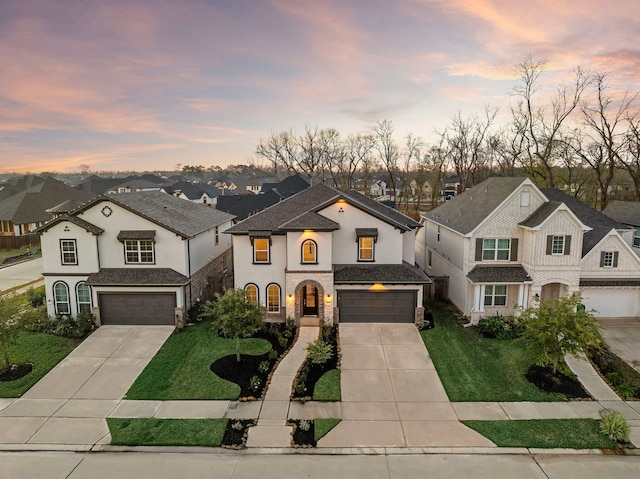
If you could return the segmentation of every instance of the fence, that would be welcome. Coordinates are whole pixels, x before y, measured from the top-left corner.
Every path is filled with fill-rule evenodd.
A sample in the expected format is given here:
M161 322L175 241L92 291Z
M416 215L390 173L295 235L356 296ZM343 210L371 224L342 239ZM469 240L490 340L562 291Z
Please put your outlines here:
M28 235L16 236L0 236L0 249L17 249L25 247L28 247L32 249L40 249L40 236L36 234L26 234Z

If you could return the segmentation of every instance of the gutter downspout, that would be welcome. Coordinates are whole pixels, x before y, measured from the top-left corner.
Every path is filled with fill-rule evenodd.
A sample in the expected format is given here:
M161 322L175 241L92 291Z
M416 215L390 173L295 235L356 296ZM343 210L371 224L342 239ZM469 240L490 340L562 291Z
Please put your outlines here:
M191 270L191 265L190 244L190 239L187 239L187 247L188 263L188 267L189 289L189 299L190 299L188 307L186 309L188 310L192 305L192 291ZM185 300L184 298L185 307L187 306L186 301L186 290L185 293Z

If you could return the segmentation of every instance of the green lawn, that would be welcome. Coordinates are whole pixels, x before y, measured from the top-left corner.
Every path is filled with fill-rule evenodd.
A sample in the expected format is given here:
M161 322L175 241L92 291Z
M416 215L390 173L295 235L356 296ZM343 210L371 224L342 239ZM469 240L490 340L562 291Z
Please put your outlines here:
M617 444L599 431L599 421L594 419L547 419L545 420L509 420L487 421L463 421L463 423L488 438L500 447L556 448L587 449L615 448Z
M14 381L0 382L0 397L19 397L23 394L75 348L81 340L64 338L43 333L23 331L18 335L15 343L9 345L9 358L14 363L30 362L34 364L34 370L22 378Z
M336 418L318 418L314 420L314 438L316 442L323 437L339 423L342 421Z
M184 331L170 336L160 350L139 376L126 394L125 399L153 400L236 400L240 394L240 387L236 384L218 377L210 371L210 366L215 360L231 354L235 354L235 341L218 337L209 321L186 327ZM241 341L241 354L264 355L271 349L271 344L263 339L248 338Z
M332 369L323 374L316 383L313 393L313 400L320 401L341 401L340 376L340 369Z
M524 339L502 340L485 338L479 335L475 327L463 328L464 320L457 319L455 314L442 303L430 302L427 307L434 313L435 329L420 332L450 400L455 402L476 401L501 401L505 402L522 401L556 401L566 399L562 395L543 392L525 378L526 371L534 362L534 356Z
M145 418L106 418L110 431L112 445L140 446L194 446L215 447L221 445L228 419L167 419Z

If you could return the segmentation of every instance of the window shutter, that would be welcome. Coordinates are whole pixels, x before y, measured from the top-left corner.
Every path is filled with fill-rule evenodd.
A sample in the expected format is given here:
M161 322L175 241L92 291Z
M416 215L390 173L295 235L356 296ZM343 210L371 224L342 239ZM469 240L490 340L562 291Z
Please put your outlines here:
M571 236L569 235L567 236L565 236L564 255L570 255L571 249Z
M600 267L604 267L605 256L605 252L601 252L600 255Z
M613 267L617 267L618 265L618 260L619 252L615 251L613 255Z
M510 254L510 260L513 261L517 261L518 253L518 238L512 238L510 244L511 249Z
M476 240L475 255L475 261L482 261L482 257L483 251L482 252L483 246L483 239L481 238L477 238Z
M546 255L551 255L552 253L552 247L553 237L552 235L548 235L547 237L546 246Z

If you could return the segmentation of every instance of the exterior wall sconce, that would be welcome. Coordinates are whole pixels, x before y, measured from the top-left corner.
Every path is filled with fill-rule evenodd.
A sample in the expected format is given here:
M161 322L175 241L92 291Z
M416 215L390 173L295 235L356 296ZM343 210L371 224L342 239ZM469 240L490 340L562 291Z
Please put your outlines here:
M331 294L327 294L325 297L325 302L330 303L332 302L332 296Z

